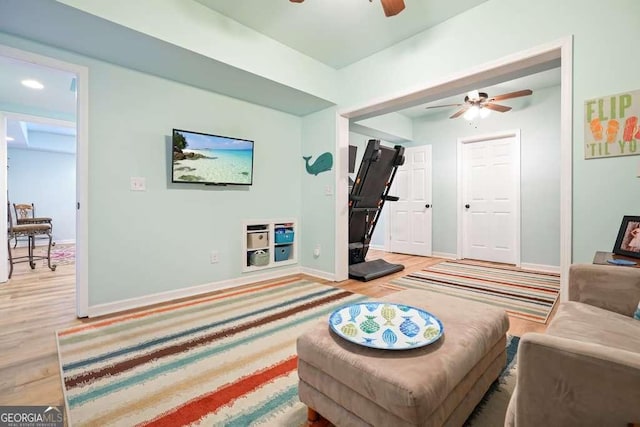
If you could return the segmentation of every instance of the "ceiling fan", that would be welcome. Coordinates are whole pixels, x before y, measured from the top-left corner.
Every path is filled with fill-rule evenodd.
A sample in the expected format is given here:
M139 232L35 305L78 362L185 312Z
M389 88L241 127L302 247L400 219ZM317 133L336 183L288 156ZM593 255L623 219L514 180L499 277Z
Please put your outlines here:
M404 0L381 0L384 12L386 17L394 16L401 12L405 7ZM305 0L290 0L290 2L297 3L301 3ZM371 2L373 0L368 0Z
M472 120L477 116L485 117L489 114L489 110L501 112L507 112L513 108L495 103L493 101L500 101L513 98L532 95L532 90L527 89L495 96L490 98L487 93L475 90L468 92L464 99L464 103L432 106L424 107L427 109L458 106L462 108L449 117L452 119L456 118L464 114L465 118Z

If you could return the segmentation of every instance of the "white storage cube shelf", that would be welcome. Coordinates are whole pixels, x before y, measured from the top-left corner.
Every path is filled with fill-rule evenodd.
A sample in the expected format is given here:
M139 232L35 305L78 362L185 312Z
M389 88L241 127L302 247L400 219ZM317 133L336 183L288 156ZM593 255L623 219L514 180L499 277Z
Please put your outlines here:
M260 221L245 221L243 224L243 235L242 271L247 272L283 266L297 263L297 242L299 237L296 232L296 221L287 219L275 221L270 220Z

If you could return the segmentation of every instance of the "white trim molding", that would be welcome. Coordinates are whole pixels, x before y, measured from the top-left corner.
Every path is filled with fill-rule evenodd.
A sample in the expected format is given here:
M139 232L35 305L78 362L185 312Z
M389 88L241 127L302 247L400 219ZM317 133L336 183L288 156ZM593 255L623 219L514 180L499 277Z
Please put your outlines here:
M338 119L339 129L336 147L345 149L335 151L339 157L347 156L349 135L347 130L350 118L355 121L384 114L464 92L489 79L495 81L501 78L505 81L557 67L561 68L560 157L561 176L560 181L560 240L561 300L566 300L568 291L568 273L572 258L572 146L573 107L572 88L573 36L570 35L557 40L520 51L435 81L427 82L417 87L406 89L387 97L374 98L361 105L340 109ZM342 207L340 199L336 198L336 236L348 236L348 207L345 201ZM336 239L336 266L342 265L341 271L348 269L348 259L339 256L345 249L343 239ZM348 180L337 180L336 195L348 194ZM347 162L339 158L337 165L346 172Z
M560 266L547 265L530 263L521 263L520 268L527 270L530 270L544 272L559 274L562 272Z
M75 74L77 83L76 89L77 93L76 136L76 200L77 204L76 217L76 313L79 318L88 316L89 300L89 292L88 281L89 277L88 240L88 167L89 132L88 124L89 98L89 74L88 67L63 61L57 59L4 45L0 45L0 56L2 56ZM0 213L6 209L6 148L5 155L0 155L4 160L4 168L0 160L0 166L5 171L0 186L5 201L0 208ZM6 249L0 249L0 255L7 259Z
M454 260L458 259L456 254L452 253L438 252L432 252L432 257L442 258L447 259Z
M387 252L389 252L387 248L386 239L384 245L380 245L370 244L369 247L371 249Z
M303 274L318 278L336 282L342 280L336 280L336 275L331 273L315 269L304 267L299 271Z
M568 301L568 285L569 269L572 262L572 181L573 133L573 82L572 78L573 74L572 68L573 60L573 36L564 39L559 43L561 60L561 72L560 145L560 163L561 167L560 176L560 301Z
M349 212L348 203L348 184L349 176L348 171L349 147L349 120L338 114L336 116L336 144L335 149L336 157L335 180L335 227L334 270L335 274L332 280L341 281L348 279L348 260L349 254L348 247L349 243L348 224L348 216Z
M156 304L169 302L179 299L193 297L217 291L241 286L268 280L277 279L301 273L300 267L293 267L265 273L246 275L236 278L200 285L132 298L108 303L94 305L88 307L88 317L95 317L116 313L128 310L141 308Z

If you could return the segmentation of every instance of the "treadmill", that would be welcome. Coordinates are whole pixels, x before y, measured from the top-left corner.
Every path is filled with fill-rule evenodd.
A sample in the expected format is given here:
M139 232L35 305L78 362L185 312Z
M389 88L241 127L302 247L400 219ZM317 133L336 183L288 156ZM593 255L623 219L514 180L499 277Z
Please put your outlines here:
M400 264L393 264L381 259L365 261L371 238L385 202L386 201L397 201L399 197L389 196L389 192L398 167L404 164L404 148L398 145L393 148L382 146L380 140L370 139L367 145L357 174L349 196L349 277L357 280L368 281L403 270L404 266Z

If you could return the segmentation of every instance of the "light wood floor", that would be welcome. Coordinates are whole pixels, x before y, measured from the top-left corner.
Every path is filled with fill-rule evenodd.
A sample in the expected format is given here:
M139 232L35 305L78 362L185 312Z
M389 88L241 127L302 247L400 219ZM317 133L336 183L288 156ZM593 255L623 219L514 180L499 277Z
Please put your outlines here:
M39 261L36 269L31 270L27 263L15 265L13 276L6 284L0 284L0 405L63 405L64 400L62 392L55 336L55 330L78 324L91 322L96 320L77 319L75 315L75 265L61 265L53 273ZM370 258L385 257L389 262L405 264L405 271L369 282L350 280L336 283L313 279L321 282L373 297L380 297L395 291L383 286L392 279L443 261L437 258L427 258L370 251ZM546 330L546 325L511 317L509 333L519 336L526 332Z

